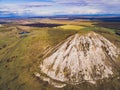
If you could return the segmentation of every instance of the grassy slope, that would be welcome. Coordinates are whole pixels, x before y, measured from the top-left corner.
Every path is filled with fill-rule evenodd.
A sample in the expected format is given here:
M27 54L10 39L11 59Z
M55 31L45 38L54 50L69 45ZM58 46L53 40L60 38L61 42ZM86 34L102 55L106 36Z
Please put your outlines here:
M71 35L72 35L78 32L84 32L93 30L101 34L102 34L108 38L113 42L118 43L118 47L120 44L120 37L115 35L114 33L115 32L105 28L100 28L93 26L87 26L84 28L80 29L78 26L71 29L71 28L66 30L59 28L29 28L30 34L27 35L27 37L21 38L19 37L22 35L18 34L18 30L13 26L13 27L10 26L9 28L3 27L4 28L0 28L0 48L1 46L0 55L0 90L55 90L45 82L43 82L36 78L34 75L35 72L39 72L39 68L38 68L40 61L41 61L45 51L48 49L53 47L59 43L64 40ZM82 27L84 26L82 25L81 25ZM23 27L22 27L23 29L25 28Z
M37 71L41 58L42 57L45 50L56 45L60 42L67 38L69 36L77 32L73 30L65 31L63 31L58 29L40 28L33 28L32 30L31 28L31 32L27 37L21 38L20 39L20 35L17 33L16 33L14 37L14 31L11 31L1 32L0 42L1 47L0 54L0 89L11 90L18 90L16 89L25 90L43 90L41 89L45 87L40 87L43 86L44 83L39 83L39 79L38 81L37 78L34 77L34 73ZM2 47L5 45L7 47ZM17 30L15 31L17 32ZM49 87L48 88L49 90Z

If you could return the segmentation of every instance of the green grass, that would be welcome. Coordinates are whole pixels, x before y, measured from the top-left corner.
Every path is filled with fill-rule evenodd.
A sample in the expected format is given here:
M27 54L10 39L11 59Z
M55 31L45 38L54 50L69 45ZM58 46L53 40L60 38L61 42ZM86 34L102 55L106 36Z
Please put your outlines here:
M67 30L79 30L85 28L83 26L73 25L62 25L64 26L59 26L59 28Z
M78 33L74 30L67 30L44 28L32 28L30 34L26 37L22 38L21 39L19 34L14 35L14 33L13 31L1 33L4 35L0 39L1 46L5 44L7 45L6 47L1 49L0 52L0 89L7 90L43 90L44 82L41 81L37 79L34 75L35 72L39 72L39 68L38 67L42 58L41 58L44 54L45 51L49 48L51 48L55 46L59 43L64 40L71 35ZM49 90L53 87L51 87L49 86L45 88ZM53 90L52 88L51 90Z

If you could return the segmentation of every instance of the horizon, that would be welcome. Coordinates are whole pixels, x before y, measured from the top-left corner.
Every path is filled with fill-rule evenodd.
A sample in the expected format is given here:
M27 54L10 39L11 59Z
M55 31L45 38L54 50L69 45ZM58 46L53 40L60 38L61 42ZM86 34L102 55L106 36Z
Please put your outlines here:
M120 13L119 8L120 10L120 4L119 0L111 0L109 3L108 0L103 0L99 1L95 0L89 1L91 0L76 0L72 1L66 0L35 0L23 0L19 1L13 0L0 0L0 17L24 17L41 16L47 16L64 15L114 15L119 15Z
M69 18L70 19L70 18L74 18L75 19L75 18L81 18L81 19L83 18L84 19L86 18L86 19L92 19L92 18L96 18L97 19L97 18L111 18L112 19L112 18L116 20L116 19L119 19L120 18L120 14L58 14L58 15L38 15L38 16L34 16L33 14L32 16L26 15L25 17L24 15L19 16L19 15L8 15L8 16L0 16L0 19L2 19L2 18L5 19L5 18L7 19L7 18L11 18L12 19L12 18L16 18L17 19L17 18ZM115 18L117 18L115 19Z

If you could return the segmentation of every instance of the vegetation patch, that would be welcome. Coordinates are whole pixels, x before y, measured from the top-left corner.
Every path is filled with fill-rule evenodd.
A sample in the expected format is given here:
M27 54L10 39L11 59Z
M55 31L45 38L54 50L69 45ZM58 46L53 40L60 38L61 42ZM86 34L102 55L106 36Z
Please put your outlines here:
M94 31L101 34L111 41L116 43L114 44L120 46L120 36L115 34L114 30L107 28L100 27L93 25L95 26L91 26L91 23L93 22L73 21L61 21L59 20L54 22L54 26L53 23L53 21L49 21L49 25L45 23L40 23L32 25L28 24L24 25L16 24L14 21L14 25L10 23L9 24L5 23L5 25L1 27L0 28L0 90L43 90L42 87L44 87L44 82L40 81L34 76L32 75L36 72L39 72L39 67L38 67L42 60L42 56L43 57L45 53L44 52L51 48L55 47L59 43L64 41L68 37L77 33L81 34L86 33L93 30ZM48 85L45 89L48 90L59 90L54 88L52 88L54 87ZM27 34L27 37L21 38L19 37L24 36ZM68 75L68 71L65 71L65 75ZM119 34L118 30L117 33L118 34ZM33 23L35 23L34 20Z
M64 25L59 27L62 29L69 30L79 30L85 28L83 26L73 25Z

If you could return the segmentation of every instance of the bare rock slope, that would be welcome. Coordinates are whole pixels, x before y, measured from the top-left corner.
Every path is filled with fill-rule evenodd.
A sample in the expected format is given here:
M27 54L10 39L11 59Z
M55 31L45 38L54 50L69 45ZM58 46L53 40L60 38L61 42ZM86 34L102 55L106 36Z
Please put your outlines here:
M94 32L90 32L84 35L76 34L68 38L64 43L57 47L57 50L55 47L55 52L51 55L45 59L43 61L40 65L40 74L37 73L36 76L40 77L42 80L47 81L54 86L59 88L63 87L68 84L72 85L76 85L82 83L82 82L86 82L94 84L96 83L96 81L101 79L113 77L118 74L117 68L116 67L117 63L117 59L119 56L119 49L108 40L102 36Z

